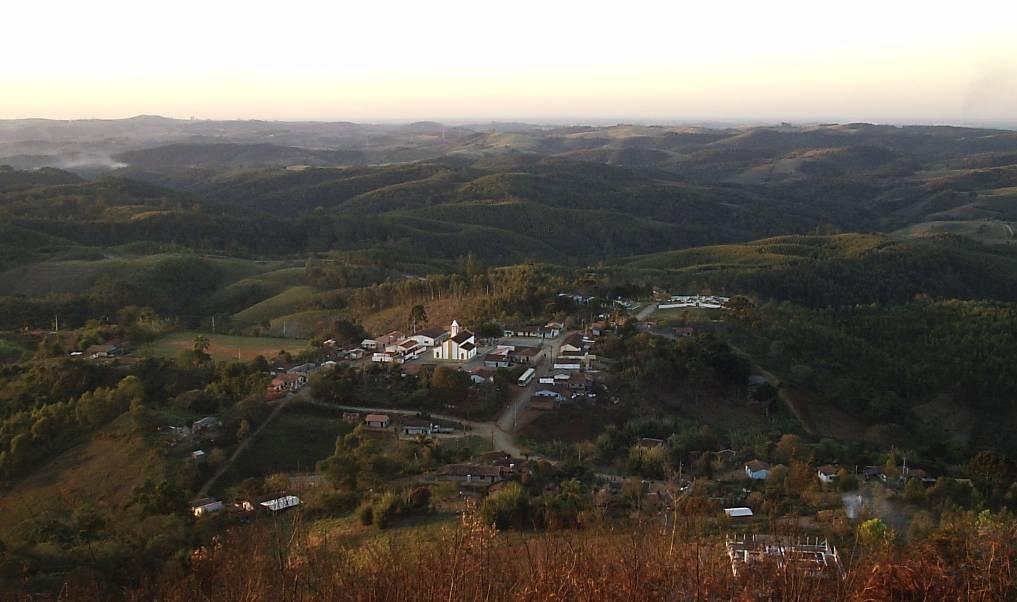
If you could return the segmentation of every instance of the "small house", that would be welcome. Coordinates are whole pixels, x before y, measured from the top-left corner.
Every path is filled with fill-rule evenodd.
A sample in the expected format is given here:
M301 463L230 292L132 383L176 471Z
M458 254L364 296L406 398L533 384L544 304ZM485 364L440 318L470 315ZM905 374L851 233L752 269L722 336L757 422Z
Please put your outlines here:
M411 417L407 417L401 421L403 434L409 436L430 435L433 431L431 422L427 420Z
M494 369L501 368L509 368L511 365L511 359L508 351L500 352L496 351L485 355L483 361L485 367Z
M378 342L373 339L365 339L361 341L361 348L372 351L378 349Z
M554 386L548 386L544 385L537 388L534 395L540 397L544 397L556 399L559 401L563 401L566 399L567 389L556 385Z
M724 511L727 516L731 518L748 518L753 516L753 512L751 508L745 507L735 507L731 508L725 508Z
M429 348L439 345L449 336L448 332L441 328L428 328L417 332L407 338L414 340L420 347Z
M390 425L390 419L388 415L380 414L369 414L365 416L365 425L367 428L382 429L387 429Z
M492 484L502 480L504 473L502 467L476 464L454 464L443 467L439 472L439 477L448 480L454 480L469 483Z
M222 426L221 420L214 416L209 416L193 422L191 430L193 434L196 436L202 433L219 430Z
M592 388L593 380L592 376L587 373L581 372L577 372L570 375L568 381L568 390L573 396L586 395Z
M542 336L548 338L554 338L560 335L564 328L563 323L551 321L544 325L542 329Z
M474 384L479 385L494 381L494 377L496 373L496 370L486 366L484 367L477 367L469 371L471 382Z
M114 344L105 344L103 345L90 345L84 352L84 356L89 359L99 359L112 357L116 355L118 351L118 346Z
M755 459L748 462L743 466L747 477L753 480L764 480L768 478L770 466L768 463L757 459Z
M817 468L817 475L821 482L828 484L834 483L837 479L838 468L832 465L824 465Z
M274 513L297 506L302 502L297 496L288 495L277 498L260 502L259 506Z
M560 347L560 353L577 353L583 351L583 339L581 333L573 333L566 336Z
M191 509L194 516L199 517L217 512L223 509L223 504L221 501L211 498L202 498L192 503Z
M512 362L520 364L529 365L535 363L538 359L542 351L539 347L521 346L517 346L512 352L510 356Z

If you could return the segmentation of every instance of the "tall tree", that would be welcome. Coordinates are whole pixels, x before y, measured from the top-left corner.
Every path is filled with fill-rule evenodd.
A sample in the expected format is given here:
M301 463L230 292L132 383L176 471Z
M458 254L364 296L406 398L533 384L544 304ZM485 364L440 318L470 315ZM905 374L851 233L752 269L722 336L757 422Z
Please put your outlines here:
M417 331L418 325L422 325L428 323L428 318L425 307L421 303L413 306L410 312L409 321L412 334Z

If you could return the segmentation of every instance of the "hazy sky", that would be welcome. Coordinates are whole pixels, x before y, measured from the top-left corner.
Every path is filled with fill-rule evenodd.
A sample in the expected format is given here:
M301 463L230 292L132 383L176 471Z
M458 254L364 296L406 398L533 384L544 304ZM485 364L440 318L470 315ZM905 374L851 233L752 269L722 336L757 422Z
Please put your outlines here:
M299 119L501 119L612 118L693 120L712 119L855 119L915 121L1017 120L1017 4L1014 0L933 2L908 0L689 2L516 0L512 2L347 0L329 1L35 0L5 3L0 30L0 117L122 117L145 113L179 117Z

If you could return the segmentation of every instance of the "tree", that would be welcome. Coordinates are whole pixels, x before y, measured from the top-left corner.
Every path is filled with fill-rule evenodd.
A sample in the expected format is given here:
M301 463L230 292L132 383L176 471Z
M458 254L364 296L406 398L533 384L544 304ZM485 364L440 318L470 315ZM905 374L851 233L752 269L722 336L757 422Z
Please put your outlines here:
M202 335L198 335L194 337L193 344L193 350L198 354L207 354L207 352L210 347L210 342L208 338Z
M777 444L774 453L775 458L778 462L785 463L789 463L793 460L799 457L801 450L801 441L799 436L792 434L783 434Z
M251 431L251 425L249 421L245 419L241 419L240 423L236 433L236 437L237 441L243 441L250 435Z
M912 477L906 483L903 491L903 495L906 501L913 504L919 504L924 502L926 498L926 493L924 487L919 479Z
M409 317L409 321L411 332L415 333L417 331L418 325L426 324L428 322L428 318L425 307L421 304L412 306Z
M880 519L876 518L872 518L861 523L857 529L857 534L858 540L863 546L870 547L876 547L888 544L894 540L897 535Z

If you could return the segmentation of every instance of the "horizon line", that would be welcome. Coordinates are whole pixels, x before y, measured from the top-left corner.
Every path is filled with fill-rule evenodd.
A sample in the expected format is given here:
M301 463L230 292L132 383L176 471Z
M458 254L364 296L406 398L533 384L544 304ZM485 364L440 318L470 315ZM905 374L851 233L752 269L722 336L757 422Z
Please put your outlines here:
M419 123L435 123L447 126L458 126L515 123L536 126L578 126L587 125L601 127L624 125L651 127L775 127L786 126L797 127L859 124L901 127L917 126L936 127L986 127L1011 130L1017 129L1017 116L1008 118L961 118L955 117L906 119L898 118L797 117L637 117L551 116L401 117L376 117L360 119L333 117L312 117L302 118L280 117L245 117L225 118L190 116L182 117L151 113L140 113L129 116L111 117L79 117L67 118L31 116L27 117L2 117L0 122L31 121L72 122L106 121L110 122L143 119L161 119L184 122L251 122L325 124L347 123L355 125L407 125Z

